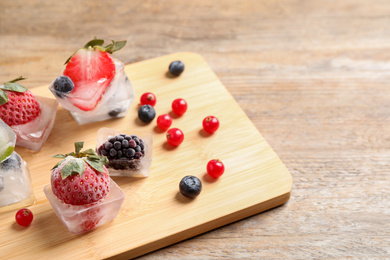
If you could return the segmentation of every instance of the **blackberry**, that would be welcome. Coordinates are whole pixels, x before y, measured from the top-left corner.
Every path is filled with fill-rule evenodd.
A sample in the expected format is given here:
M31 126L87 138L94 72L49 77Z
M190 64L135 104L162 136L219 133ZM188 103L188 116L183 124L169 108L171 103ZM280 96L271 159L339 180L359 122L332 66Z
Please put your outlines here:
M138 170L140 166L140 160L145 154L145 146L143 140L134 135L121 134L111 137L96 150L99 155L103 155L107 157L109 161L106 167L115 169L120 170Z
M169 67L169 71L172 75L177 76L178 76L183 72L185 67L183 62L181 61L172 61L174 62L170 63Z

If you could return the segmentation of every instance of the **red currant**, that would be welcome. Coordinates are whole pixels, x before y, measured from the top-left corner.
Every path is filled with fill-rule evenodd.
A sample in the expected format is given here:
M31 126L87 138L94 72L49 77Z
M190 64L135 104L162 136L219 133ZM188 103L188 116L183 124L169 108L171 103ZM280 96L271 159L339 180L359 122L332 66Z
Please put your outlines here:
M28 209L21 209L16 213L15 218L17 223L22 226L26 226L30 225L33 219L33 213Z
M184 139L184 135L182 131L180 129L176 128L172 128L170 129L169 129L166 135L167 141L170 145L177 147L178 146L182 143Z
M172 103L172 110L175 114L180 116L184 114L186 112L187 108L187 103L184 99L178 98L180 99L175 99Z
M140 99L141 106L144 105L151 105L153 108L156 103L156 97L153 93L149 92L147 92L143 94Z
M164 114L160 115L157 119L157 124L160 129L165 130L169 129L170 125L171 127L172 121L172 117L167 114Z
M203 121L203 129L207 132L211 134L215 132L219 127L219 121L216 117L212 116L207 116Z
M212 159L214 160L210 160L207 165L207 172L211 177L216 178L220 177L224 172L224 164L218 159Z

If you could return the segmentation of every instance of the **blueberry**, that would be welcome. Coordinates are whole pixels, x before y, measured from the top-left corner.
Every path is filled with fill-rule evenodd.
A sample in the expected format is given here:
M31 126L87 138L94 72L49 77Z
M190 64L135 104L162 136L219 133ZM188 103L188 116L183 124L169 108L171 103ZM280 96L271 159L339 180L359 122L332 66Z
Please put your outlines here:
M178 76L183 72L185 67L183 62L181 61L173 61L169 66L169 71L172 75L177 76Z
M121 158L123 156L123 152L120 150L118 151L117 152L117 158Z
M53 86L56 92L59 92L59 95L62 96L61 94L64 93L70 93L74 88L74 84L70 78L66 76L60 76L54 81Z
M185 176L181 181L179 186L180 190L181 193L185 196L190 198L194 198L199 195L202 189L202 184L199 178L198 178L194 176Z
M140 152L141 150L141 148L138 144L135 148L136 153L137 152Z
M118 108L110 111L109 111L108 115L112 117L117 117L122 111L123 113L123 110Z
M125 139L129 141L132 140L132 137L128 135L127 136L126 134Z
M116 136L112 136L114 137L110 137L108 140L109 142L113 144L116 140Z
M108 154L107 150L103 149L100 151L101 156L102 155L105 156L109 155Z
M149 105L144 105L139 108L138 113L139 119L144 122L147 123L151 122L155 117L156 115L156 113L153 107Z
M116 150L120 150L122 146L121 143L122 142L117 141L114 143L114 147Z
M20 169L21 167L21 160L20 156L16 153L12 153L10 157L2 162L0 165L0 170L4 170L5 171L10 170L14 169L12 170Z
M124 137L120 135L119 135L117 136L116 137L116 141L122 142L124 139Z

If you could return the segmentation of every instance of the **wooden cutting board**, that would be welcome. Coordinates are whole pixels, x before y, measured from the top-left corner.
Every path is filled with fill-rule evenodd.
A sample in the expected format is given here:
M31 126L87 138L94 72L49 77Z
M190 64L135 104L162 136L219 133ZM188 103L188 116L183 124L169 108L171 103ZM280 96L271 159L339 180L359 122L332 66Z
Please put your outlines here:
M0 260L15 257L27 259L75 259L128 258L135 257L282 204L289 199L292 186L292 178L287 169L222 84L203 58L195 53L177 53L132 64L126 66L126 72L136 92L136 97L126 117L79 126L68 112L59 106L54 127L47 141L40 152L35 152L19 147L15 149L28 163L31 174L36 201L30 208L34 214L34 220L29 228L21 228L14 221L15 211L0 213ZM109 127L128 134L135 132L150 131L154 134L153 159L150 178L138 178L113 177L114 181L120 186L127 196L117 218L89 233L77 236L69 233L56 216L43 191L44 186L50 184L50 169L58 160L49 156L73 151L75 141L84 141L86 148L95 148L97 130L101 127ZM173 127L179 128L184 132L185 140L179 147L173 148L166 144L165 133L156 129L156 119L149 124L144 124L136 117L141 93L152 91L157 97L156 111L158 115L171 112L171 102L177 98L187 99L188 110L182 117L173 118ZM195 175L203 181L203 190L195 200L184 198L179 192L179 182L185 175ZM206 174L206 165L208 161L217 158L222 159L226 169L224 174L217 180L210 179ZM220 119L220 129L211 136L202 131L202 119L209 115L214 115ZM187 68L181 76L174 78L167 74L168 66L172 60L182 60ZM37 95L53 97L46 85L32 90Z

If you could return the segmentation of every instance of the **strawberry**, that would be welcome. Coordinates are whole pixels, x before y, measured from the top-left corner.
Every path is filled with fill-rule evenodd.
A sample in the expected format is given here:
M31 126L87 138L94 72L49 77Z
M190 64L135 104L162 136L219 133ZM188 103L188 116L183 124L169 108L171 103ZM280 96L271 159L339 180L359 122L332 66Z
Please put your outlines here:
M62 158L63 160L58 163L53 167L51 177L51 185L53 193L66 204L77 205L88 205L97 202L106 197L109 192L110 180L109 173L104 165L108 161L106 157L102 156L98 156L94 150L90 149L80 152L83 146L84 142L75 142L75 153L63 154L54 155L55 158Z
M34 95L28 90L20 84L15 82L26 79L21 76L19 78L6 82L0 87L0 117L6 124L10 126L24 124L29 122L36 118L41 112L40 106Z
M70 102L83 111L89 111L93 110L101 99L106 90L109 86L116 73L114 59L109 55L125 46L126 41L113 42L105 47L102 46L105 40L95 39L87 43L84 47L77 51L65 62L66 66L63 75L69 77L72 81L74 85L74 88L68 96Z

